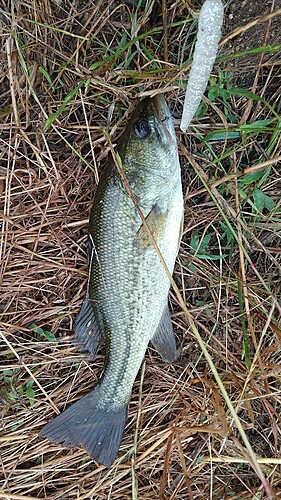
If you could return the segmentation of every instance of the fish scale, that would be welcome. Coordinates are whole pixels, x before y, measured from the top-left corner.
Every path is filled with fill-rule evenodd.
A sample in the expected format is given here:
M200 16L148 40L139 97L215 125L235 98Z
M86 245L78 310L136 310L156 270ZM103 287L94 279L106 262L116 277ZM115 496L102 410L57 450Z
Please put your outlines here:
M177 354L171 319L167 303L170 282L151 239L112 159L107 164L97 189L91 212L89 226L90 241L89 250L89 280L86 296L74 325L76 340L81 348L94 355L102 338L106 341L106 366L100 382L92 391L68 408L42 429L41 434L56 442L62 442L68 446L82 445L95 460L108 466L112 464L118 452L124 429L133 385L150 340L165 361L172 362ZM116 149L122 161L123 174L169 269L172 274L179 245L183 212L183 202L177 144L171 116L163 96L158 95L151 99L147 98L140 102L117 144Z

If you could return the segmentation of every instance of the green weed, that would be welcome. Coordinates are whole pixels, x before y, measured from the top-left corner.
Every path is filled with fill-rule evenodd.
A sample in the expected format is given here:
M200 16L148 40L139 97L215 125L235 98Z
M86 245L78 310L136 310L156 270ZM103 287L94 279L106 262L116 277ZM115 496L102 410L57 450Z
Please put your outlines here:
M9 369L3 370L2 375L0 375L0 380L1 384L0 395L7 401L11 403L22 404L27 399L30 406L31 406L35 403L34 380L31 378L27 380L24 384L20 383L21 371L20 367L17 369ZM32 370L33 375L38 369L38 367L34 367ZM8 404L4 405L8 407Z

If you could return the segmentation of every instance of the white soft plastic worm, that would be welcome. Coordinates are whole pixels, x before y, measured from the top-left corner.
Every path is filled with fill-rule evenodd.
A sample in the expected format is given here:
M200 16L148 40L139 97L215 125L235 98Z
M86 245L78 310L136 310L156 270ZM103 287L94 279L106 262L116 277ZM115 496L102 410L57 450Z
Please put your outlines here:
M223 21L224 8L221 0L206 0L201 9L198 22L198 32L193 59L186 91L182 117L180 127L182 131L186 131L199 105L206 88L213 65L216 57Z

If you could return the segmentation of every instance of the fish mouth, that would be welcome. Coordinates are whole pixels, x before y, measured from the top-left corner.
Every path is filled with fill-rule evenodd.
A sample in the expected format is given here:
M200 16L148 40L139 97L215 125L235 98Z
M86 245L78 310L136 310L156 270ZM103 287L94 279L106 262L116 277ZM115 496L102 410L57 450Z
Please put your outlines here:
M170 143L176 143L176 136L172 118L170 111L164 98L162 94L158 94L151 98L151 103L154 109L155 114L164 134L165 138L165 142Z

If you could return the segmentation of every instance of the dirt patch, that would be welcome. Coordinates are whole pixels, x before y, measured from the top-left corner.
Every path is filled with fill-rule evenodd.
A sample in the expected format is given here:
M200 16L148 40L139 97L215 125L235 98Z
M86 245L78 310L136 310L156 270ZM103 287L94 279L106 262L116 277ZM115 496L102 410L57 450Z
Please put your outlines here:
M254 25L226 43L221 51L222 54L236 53L256 49L263 46L276 46L281 44L280 15L268 20ZM225 38L226 36L235 30L246 26L253 21L269 14L281 8L281 4L280 0L267 0L260 2L252 2L251 0L235 1L229 2L225 12L224 32L223 34ZM263 54L249 54L232 60L229 67L238 77L241 76L245 81L249 77L249 81L254 77L257 66L260 65L265 69L272 66L274 63L279 64L281 50L276 51Z

